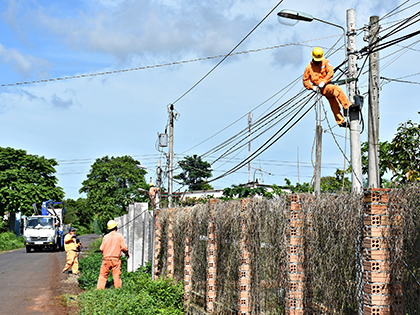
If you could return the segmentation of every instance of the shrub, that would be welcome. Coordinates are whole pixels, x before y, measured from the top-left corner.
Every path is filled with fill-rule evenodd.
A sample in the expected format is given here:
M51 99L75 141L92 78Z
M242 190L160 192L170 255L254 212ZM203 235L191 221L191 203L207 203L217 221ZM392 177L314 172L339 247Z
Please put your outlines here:
M24 238L22 237L16 237L16 235L12 232L5 232L0 234L0 251L12 250L15 249L24 247Z

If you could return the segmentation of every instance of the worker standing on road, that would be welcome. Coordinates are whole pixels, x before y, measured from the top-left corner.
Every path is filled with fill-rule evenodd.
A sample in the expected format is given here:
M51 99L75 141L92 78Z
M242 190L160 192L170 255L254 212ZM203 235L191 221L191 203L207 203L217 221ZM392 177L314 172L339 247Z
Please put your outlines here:
M124 252L128 260L129 257L128 248L122 235L117 232L117 221L111 220L107 223L107 227L110 232L104 236L100 249L102 252L102 263L98 280L97 285L97 290L105 289L106 282L110 271L112 270L113 279L115 288L119 288L122 286L121 275L121 252Z
M68 269L72 268L72 273L76 275L78 274L78 259L77 255L78 249L81 245L81 242L77 243L75 232L77 230L73 227L70 227L69 232L65 237L64 240L64 246L66 253L66 264L62 272L67 274Z
M306 89L318 92L318 91L327 98L329 102L337 123L341 127L347 127L347 123L340 111L340 104L346 111L351 105L351 104L342 89L338 86L329 83L330 82L334 74L333 68L327 59L324 58L323 50L319 47L315 47L312 52L312 60L305 69L303 77L303 84Z

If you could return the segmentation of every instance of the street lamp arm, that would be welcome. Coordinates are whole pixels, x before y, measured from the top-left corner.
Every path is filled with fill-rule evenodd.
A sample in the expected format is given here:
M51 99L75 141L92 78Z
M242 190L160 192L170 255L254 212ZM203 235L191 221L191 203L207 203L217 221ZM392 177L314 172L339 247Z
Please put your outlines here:
M315 18L317 17L312 17L313 19L323 23L338 27L342 29L345 36L346 31L345 28L337 24L332 23L321 19Z

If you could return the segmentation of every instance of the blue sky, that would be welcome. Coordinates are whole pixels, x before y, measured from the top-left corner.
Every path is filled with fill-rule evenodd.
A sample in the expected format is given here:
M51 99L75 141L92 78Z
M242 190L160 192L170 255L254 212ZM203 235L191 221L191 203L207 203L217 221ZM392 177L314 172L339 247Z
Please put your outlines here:
M195 0L97 0L71 1L11 0L0 2L0 85L143 67L226 54L276 5L278 1L224 0L207 1ZM57 176L68 198L78 198L81 185L95 159L105 156L131 155L148 168L155 169L159 158L166 163L163 155L156 150L157 134L164 132L168 117L167 107L191 87L218 62L220 58L161 67L74 79L24 85L1 87L0 110L1 146L25 149L28 153L58 159ZM195 146L218 132L262 103L301 75L310 59L311 50L316 46L329 48L340 38L341 30L319 22L301 22L292 27L279 24L275 13L284 8L307 12L318 18L346 26L346 9L356 8L357 28L362 28L373 14L382 17L404 1L284 1L236 51L246 51L294 43L294 45L231 56L198 86L174 105L180 117L175 123L174 149L177 161L185 155L203 154L237 133L248 125L246 117L221 133L191 150ZM252 162L251 178L258 177L268 184L284 185L284 178L290 178L294 184L298 179L297 154L299 150L299 180L309 182L312 176L311 154L315 124L315 112L311 111L278 142ZM410 119L419 120L417 95L420 86L413 84L385 83L380 92L380 141L391 140L399 124ZM398 58L399 54L388 55L420 39L414 38L380 52L380 75L389 78L398 78L419 73L419 45L414 45ZM322 176L331 175L344 165L343 157L330 134L324 133ZM246 167L231 175L211 184L216 188L222 188L248 181ZM213 165L215 177L221 174L249 155L246 147L233 158ZM384 28L418 11L420 6L416 5L381 21ZM300 81L278 101L283 102L300 91L302 87ZM275 104L270 100L253 112L254 120ZM328 59L334 66L344 61L344 51L340 50ZM252 143L253 150L261 146L277 127ZM367 74L362 74L359 83L360 93L367 93ZM339 144L344 148L344 129L334 128ZM400 36L418 30L417 24L395 35ZM363 32L358 37L358 48L364 47ZM328 111L327 119L334 125L328 103L324 101ZM420 82L418 75L405 79ZM361 140L367 140L367 124ZM363 114L367 122L367 102ZM416 2L410 1L401 8L405 8ZM146 176L156 178L152 171ZM211 163L217 156L206 159Z

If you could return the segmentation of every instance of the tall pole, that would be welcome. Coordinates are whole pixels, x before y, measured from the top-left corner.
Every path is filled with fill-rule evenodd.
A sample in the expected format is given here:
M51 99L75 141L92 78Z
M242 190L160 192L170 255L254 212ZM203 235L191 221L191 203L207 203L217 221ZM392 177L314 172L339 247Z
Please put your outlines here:
M174 133L173 135L174 121L174 105L170 103L169 112L169 119L170 123L169 134L169 156L168 177L168 207L172 207L173 183L173 140Z
M151 236L152 242L152 258L151 260L152 280L155 280L154 266L155 258L154 260L155 254L155 248L154 244L155 236L155 209L160 209L160 203L161 197L160 199L161 178L161 160L159 159L158 161L156 175L156 186L158 189L156 193L155 206L153 206L152 211Z
M250 158L251 152L251 129L252 119L253 117L251 111L248 115L248 127L249 137L248 154L248 158ZM251 162L249 159L248 166L248 183L250 183L251 179Z
M318 91L317 95L316 118L316 152L315 173L315 177L314 190L316 195L319 196L320 194L320 190L321 170L321 163L322 141L322 136L321 113L321 109L320 98L322 97Z
M368 114L368 187L375 188L379 188L380 184L379 157L379 61L378 63L379 55L378 51L369 54L369 91ZM370 34L369 42L374 44L369 46L371 51L377 47L377 43L379 28L379 16L370 16Z
M351 106L349 110L350 122L350 135L351 153L352 175L352 191L354 194L358 194L362 193L363 185L361 157L360 130L359 120L360 120L360 106ZM347 79L357 78L358 71L357 70L357 58L356 54L357 48L356 25L356 13L355 9L349 9L347 12L348 56L348 74ZM357 82L356 80L349 83L349 91L348 95L349 101L353 104L355 104L355 96L357 92Z

